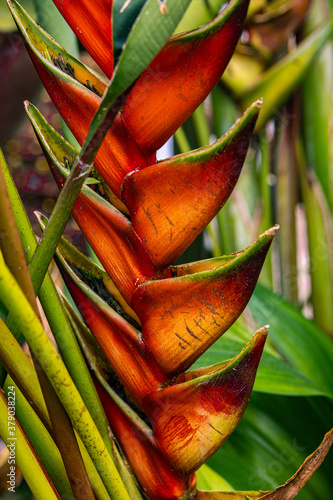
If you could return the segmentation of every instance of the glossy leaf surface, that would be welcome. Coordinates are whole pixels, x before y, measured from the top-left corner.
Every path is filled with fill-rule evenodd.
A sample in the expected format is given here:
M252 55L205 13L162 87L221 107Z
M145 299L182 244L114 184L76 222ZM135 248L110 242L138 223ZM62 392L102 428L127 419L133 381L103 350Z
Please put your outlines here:
M253 315L258 322L269 322L271 327L270 336L274 341L277 348L284 358L302 374L308 378L317 388L331 398L333 397L333 386L330 374L333 361L333 346L331 340L311 321L305 319L297 309L288 303L281 297L275 294L271 291L261 286L258 286L249 304L250 309Z

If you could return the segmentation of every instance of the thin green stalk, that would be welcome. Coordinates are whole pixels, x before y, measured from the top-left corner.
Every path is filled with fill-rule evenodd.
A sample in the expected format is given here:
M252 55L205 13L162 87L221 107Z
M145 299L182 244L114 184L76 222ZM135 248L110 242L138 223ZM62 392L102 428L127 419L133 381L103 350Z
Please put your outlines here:
M298 188L296 174L295 141L297 140L298 128L298 123L296 117L292 120L288 119L289 115L294 116L298 116L297 110L293 110L287 107L282 114L286 121L281 122L276 149L277 189L277 198L276 200L278 221L281 221L281 225L279 239L281 288L283 294L292 304L297 305L298 301L296 243L296 227L295 214ZM294 105L297 104L295 100Z
M5 264L1 255L0 268L0 298L8 309L12 311L19 326L28 342L31 349L40 363L72 421L73 425L76 429L87 449L112 499L123 500L129 500L129 496L122 482L118 472L89 413L86 408L82 399L67 370L46 334L27 300Z
M184 153L190 151L192 149L187 138L183 127L181 127L175 132L174 136L180 152Z
M210 130L208 125L207 118L205 113L204 104L201 104L194 112L192 115L193 124L197 139L198 146L201 147L208 145L210 141Z
M16 464L24 476L36 500L61 500L49 478L42 466L38 457L35 453L17 418L15 418L15 424L12 428L8 426L9 418L9 413L7 404L7 400L1 389L0 392L0 435L4 441L11 453L10 457L14 457L14 469L10 470L16 472ZM15 480L14 481L14 489L10 491L15 493ZM15 433L13 437L11 433Z
M11 377L8 376L3 389L8 399L8 392L14 387L15 397L15 413L43 464L58 492L60 496L67 495L69 499L73 494L63 463L62 458L58 449L47 429L43 424Z
M47 273L40 289L39 295L43 308L62 357L89 411L92 416L109 452L112 457L112 449L110 441L109 428L105 414L88 369L76 340L72 329L62 307L61 303L54 284L49 274ZM37 245L36 238L33 231L8 168L0 150L0 164L2 168L11 204L13 208L16 223L19 230L27 261L30 260ZM0 382L4 380L5 371L2 371L3 378L0 371ZM10 325L8 321L6 325Z
M195 132L197 138L198 146L201 147L208 145L210 142L210 131L204 107L204 104L201 104L195 111L192 116L193 123ZM219 235L218 226L213 221L206 226L206 230L209 236L212 248L212 255L215 257L222 255L222 250L221 243Z
M42 392L38 380L36 372L33 366L29 361L26 355L4 322L0 318L0 360L6 370L20 387L21 391L27 396L31 404L47 427L48 431L52 433L52 428ZM15 367L19 377L13 372L13 367Z
M25 293L36 313L37 313L37 309L34 292L28 270L28 268L23 249L17 228L13 211L7 191L4 177L2 169L0 169L0 247L6 262L9 268ZM1 150L0 151L0 155L2 155Z
M33 359L39 381L51 420L54 433L58 446L63 458L66 469L74 494L74 498L80 499L93 500L94 496L90 485L70 421L65 411L43 371L40 367L37 360ZM2 169L0 169L0 200L1 223L3 231L1 235L1 242L6 263L13 274L14 278L19 282L22 290L37 316L39 317L34 291L30 277L22 245L7 191Z
M43 424L52 436L53 430L41 391L38 385L38 381L34 366L30 362L20 346L4 323L0 321L0 360L5 359L7 364L5 364L6 369L27 400L29 401L32 408L36 413ZM88 473L89 479L96 497L99 500L110 500L110 498L92 461L79 436L76 434L77 439L84 462Z

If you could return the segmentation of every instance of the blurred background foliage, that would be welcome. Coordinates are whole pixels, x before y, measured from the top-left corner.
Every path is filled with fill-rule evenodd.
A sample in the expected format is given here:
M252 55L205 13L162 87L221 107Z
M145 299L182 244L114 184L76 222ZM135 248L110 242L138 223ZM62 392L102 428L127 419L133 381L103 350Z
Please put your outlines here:
M238 251L252 243L260 233L277 223L280 228L261 275L260 282L246 311L233 327L199 359L202 366L235 356L257 327L270 323L269 342L261 363L249 406L238 428L216 455L204 467L204 473L198 475L200 488L221 489L221 484L229 488L254 490L275 488L289 478L316 447L332 425L333 303L333 37L332 0L251 0L245 29L236 51L220 83L205 102L175 135L170 147L177 153L205 145L225 133L251 102L263 96L264 102L256 133L238 184L226 205L205 231L183 255L182 260L189 261ZM38 229L32 212L39 209L46 215L50 214L58 193L36 139L23 111L23 100L28 99L35 103L53 127L61 131L61 121L41 85L5 4L0 1L0 71L1 79L0 110L0 143L34 227ZM57 41L74 54L78 52L85 61L92 64L50 1L22 0L22 4ZM332 499L333 480L332 475L333 457L331 452L322 466L297 497L303 500ZM176 31L188 30L210 21L225 4L220 0L194 0ZM85 248L84 240L73 220L67 228L67 238L81 249ZM29 498L30 493L22 484L21 498ZM0 470L5 462L3 448Z

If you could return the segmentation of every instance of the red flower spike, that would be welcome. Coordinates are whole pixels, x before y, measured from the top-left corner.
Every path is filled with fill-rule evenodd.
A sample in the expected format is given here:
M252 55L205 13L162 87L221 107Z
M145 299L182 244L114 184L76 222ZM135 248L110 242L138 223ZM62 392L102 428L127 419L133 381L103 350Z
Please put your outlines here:
M74 206L72 213L80 228L90 244L107 272L123 297L130 304L132 295L138 283L154 278L158 272L151 262L140 240L134 231L130 222L124 215L92 190L88 186L84 185ZM47 123L33 106L27 105L27 110L33 126L58 187L62 187L69 172L62 164L66 155L71 161L73 148L60 137Z
M183 479L175 472L161 452L151 431L138 417L131 418L132 413L120 399L116 394L112 398L101 386L96 384L97 390L112 429L145 493L150 500L190 500L195 498L195 491L196 479L195 475Z
M142 400L148 393L158 390L167 380L141 338L140 333L77 278L70 270L65 268L63 275L67 286L85 322L103 351L131 399L138 407L142 409Z
M112 0L94 0L94 3L90 0L53 0L53 2L74 32L78 39L109 78L112 76L114 63L113 58L112 35Z
M178 374L188 369L193 363L211 345L229 328L242 312L251 296L277 227L267 231L251 246L236 257L217 269L186 276L155 281L148 281L138 286L132 298L132 307L137 314L143 326L142 332L143 338L163 371L170 377Z
M185 477L197 470L224 442L237 426L246 408L252 389L258 365L267 335L268 327L264 327L258 331L244 349L219 371L152 393L145 398L144 405L145 411L151 420L155 437L164 453L174 468Z
M77 61L65 51L34 22L17 3L12 0L9 5L18 26L24 36L30 56L46 89L64 120L69 127L80 144L82 145L88 133L90 123L100 103L100 97L96 93L102 94L106 87L105 82L85 66ZM120 199L120 187L125 175L133 170L147 166L146 159L126 128L121 114L118 114L106 136L96 156L94 164L96 168L115 195Z
M233 0L214 21L188 34L173 37L160 52L138 80L126 101L124 105L123 115L126 124L142 151L148 156L161 147L204 100L218 82L232 55L242 30L248 7L248 0Z
M177 259L202 231L223 206L237 182L254 128L260 107L262 101L256 101L226 134L212 145L184 154L176 156L141 170L132 173L125 177L123 184L122 198L130 213L133 226L155 266L160 269L165 268Z

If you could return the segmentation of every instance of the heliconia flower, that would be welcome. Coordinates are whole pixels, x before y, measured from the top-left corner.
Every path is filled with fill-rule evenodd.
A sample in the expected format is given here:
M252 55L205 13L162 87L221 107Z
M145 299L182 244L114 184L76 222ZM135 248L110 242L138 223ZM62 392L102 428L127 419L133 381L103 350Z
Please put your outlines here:
M140 332L129 323L86 285L78 277L70 268L61 256L60 252L57 252L63 277L81 315L115 371L129 396L138 407L142 408L142 400L148 393L160 389L168 380L147 348L141 337Z
M216 145L212 145L184 156L184 160L179 156L147 168L149 181L147 189L158 208L154 206L154 212L149 213L150 199L144 197L143 191L146 185L141 186L141 191L124 187L124 200L128 205L134 224L109 203L86 186L82 190L74 207L73 214L82 231L113 281L129 305L134 291L140 283L157 278L164 272L166 267L174 262L216 214L230 192L236 180L248 146L258 111L259 104L255 103L228 134ZM27 111L59 187L61 188L68 173L63 165L64 157L75 158L77 153L47 123L33 105L27 105ZM161 182L165 184L165 189L175 192L175 198L159 196L158 186ZM136 180L136 172L124 180L130 184L132 176ZM167 186L168 171L172 185ZM185 181L179 189L180 178ZM170 240L170 228L172 228L172 237ZM238 146L241 139L243 146ZM167 227L165 220L170 221Z
M79 226L107 272L123 297L130 304L133 292L138 283L155 276L159 271L153 265L140 240L134 231L130 221L122 213L87 186L84 185L75 204L72 212ZM62 187L69 172L64 166L65 158L71 161L76 158L77 152L48 124L35 107L27 104L27 111L53 175L59 187Z
M120 197L121 182L126 174L136 169L141 169L156 161L155 152L190 115L197 106L201 103L216 84L230 58L241 31L249 0L233 0L212 23L188 34L173 38L138 80L126 100L123 111L119 112L104 140L95 160L95 166L116 196ZM101 95L105 89L105 82L94 73L70 56L44 32L33 21L14 0L10 0L9 4L18 26L24 34L29 52L44 85L65 121L81 145L88 132L89 125L99 105Z
M123 115L126 125L141 149L148 156L161 147L186 120L207 96L218 82L230 59L242 31L248 7L248 0L232 0L212 22L193 31L172 37L140 77L131 92L124 105Z
M215 259L215 268L193 274L143 283L136 288L132 299L132 306L141 321L143 338L164 372L170 376L176 375L188 369L195 360L226 331L242 312L251 296L277 227L273 227L261 235L255 243L229 260L223 259L220 267Z
M237 426L246 408L252 389L257 369L267 335L268 327L264 327L257 331L252 339L239 354L234 357L227 365L215 371L213 366L211 373L161 390L150 394L144 399L144 409L152 424L155 437L169 462L185 478L200 467L225 441Z
M64 120L75 136L79 143L82 145L88 133L90 123L97 110L106 87L106 81L67 53L47 34L39 27L15 1L11 0L9 4L14 17L19 28L24 34L29 53L43 83L50 96ZM95 166L116 196L120 198L120 186L125 175L135 169L147 166L146 159L127 130L121 114L118 114L110 130L107 134L95 159Z
M150 428L111 390L109 394L97 383L96 387L112 429L124 452L131 466L143 489L150 500L189 500L195 498L195 491L196 479L195 474L182 478L170 465L167 460L163 455Z
M188 246L202 231L222 207L232 191L238 179L250 142L260 107L262 101L256 101L226 134L212 145L170 158L130 174L124 179L121 197L129 211L132 224L156 267L164 268L176 260Z
M75 34L82 44L109 78L111 78L113 71L112 23L112 0L94 0L94 3L90 0L52 0Z

